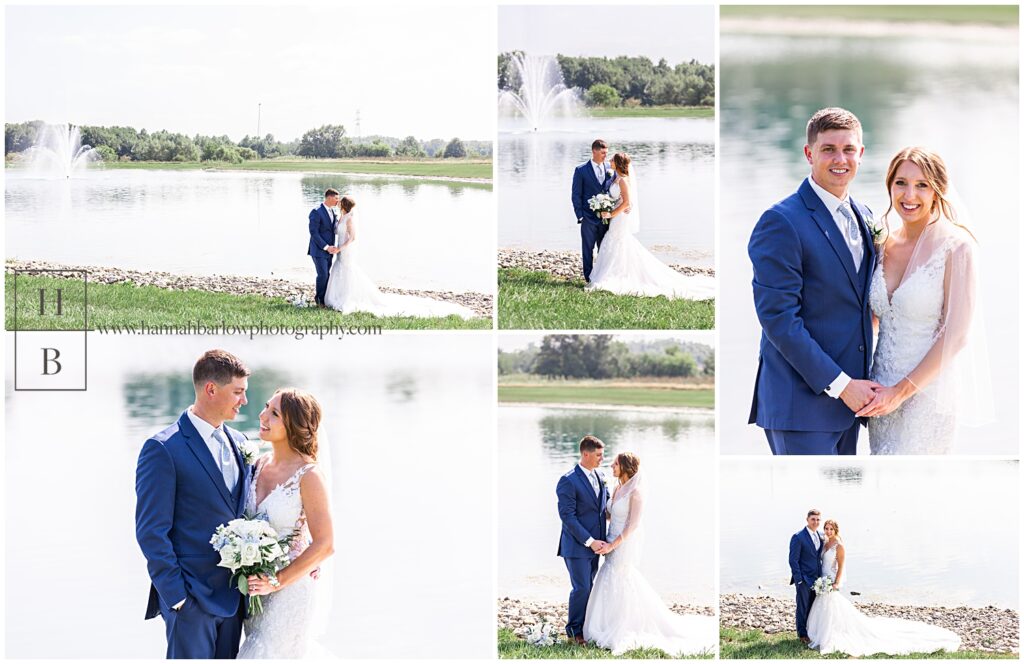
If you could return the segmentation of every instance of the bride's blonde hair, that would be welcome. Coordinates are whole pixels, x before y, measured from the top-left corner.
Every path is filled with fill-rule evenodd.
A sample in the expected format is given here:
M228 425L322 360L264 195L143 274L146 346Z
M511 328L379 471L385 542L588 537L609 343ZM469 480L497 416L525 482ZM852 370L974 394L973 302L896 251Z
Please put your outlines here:
M840 532L838 524L835 520L829 519L824 522L823 526L823 530L828 528L830 526L833 528L837 542L842 543L842 539L839 534Z
M638 472L640 463L639 458L634 454L630 452L623 452L617 455L616 460L620 468L620 476L619 478L620 484L625 484L628 480L633 478ZM625 480L621 479L623 474L627 476Z
M617 171L624 175L629 175L629 167L631 163L631 159L627 153L616 153L612 158L612 163L616 171Z

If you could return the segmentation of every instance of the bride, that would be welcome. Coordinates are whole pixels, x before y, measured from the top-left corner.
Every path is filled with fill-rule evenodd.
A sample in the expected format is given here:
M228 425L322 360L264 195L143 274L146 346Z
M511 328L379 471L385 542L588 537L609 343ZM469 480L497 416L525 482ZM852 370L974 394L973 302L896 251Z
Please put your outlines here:
M821 654L837 652L856 657L875 654L902 655L913 653L931 653L941 650L956 652L962 643L960 637L949 630L922 622L886 617L870 617L860 612L840 591L845 578L845 550L839 535L839 525L833 520L827 520L823 526L827 540L822 552L822 574L833 579L832 591L818 595L811 606L807 621L807 630L811 648L818 649Z
M339 249L331 268L325 295L325 306L346 313L363 312L384 316L444 317L452 315L468 318L476 316L473 311L460 305L422 297L382 293L373 282L359 266L356 257L356 231L354 209L356 203L352 197L344 196L339 200L342 214L338 221L336 245Z
M324 619L326 608L320 601L320 596L327 596L331 589L324 587L326 580L312 573L333 553L333 528L328 499L328 484L318 464L318 429L321 417L321 407L312 395L292 387L276 391L259 416L261 439L272 444L272 451L258 459L246 504L246 514L266 519L281 537L290 532L294 535L289 552L290 563L278 573L276 586L267 576L250 576L248 580L251 595L264 595L262 612L247 618L244 623L246 637L237 658L298 658L309 655L315 625Z
M617 656L629 650L645 647L658 648L670 654L713 653L718 641L717 620L712 616L680 615L670 610L637 569L642 547L641 519L643 500L638 457L629 452L619 454L610 468L619 482L608 509L608 543L599 553L605 556L605 561L598 571L586 610L583 634L585 639L611 651Z
M867 417L871 454L945 454L951 452L956 424L983 424L991 419L992 400L977 286L977 241L961 220L965 210L953 208L946 165L939 155L915 146L901 150L891 161L885 181L891 198L888 213L895 209L901 222L882 243L869 294L878 340L869 377L884 386L857 415Z
M665 296L671 299L680 298L698 300L712 299L715 295L714 278L705 276L686 276L677 272L651 254L636 238L640 221L639 198L635 176L631 171L631 159L626 153L616 153L611 160L616 176L608 193L620 202L614 210L602 213L601 217L608 220L609 228L601 243L590 278L587 290L604 290L619 294L639 296Z

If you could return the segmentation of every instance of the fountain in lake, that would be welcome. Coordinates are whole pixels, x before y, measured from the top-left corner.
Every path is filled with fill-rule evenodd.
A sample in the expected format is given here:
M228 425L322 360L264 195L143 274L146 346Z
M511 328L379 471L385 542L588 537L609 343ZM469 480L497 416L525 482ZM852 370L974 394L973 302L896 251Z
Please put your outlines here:
M554 118L578 115L582 106L577 91L565 85L560 65L554 56L535 56L518 53L513 54L508 64L507 73L510 88L499 91L499 113L507 115L519 115L526 120L530 129L537 132L544 127L544 123Z
M97 150L81 143L81 134L78 127L67 124L44 125L39 131L35 145L29 150L32 170L36 175L48 178L69 178L84 171L89 163L100 160Z

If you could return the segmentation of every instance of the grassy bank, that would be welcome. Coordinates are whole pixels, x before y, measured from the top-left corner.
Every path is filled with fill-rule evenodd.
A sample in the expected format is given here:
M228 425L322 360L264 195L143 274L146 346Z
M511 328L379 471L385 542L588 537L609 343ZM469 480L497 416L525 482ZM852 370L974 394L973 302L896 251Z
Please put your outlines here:
M628 651L621 656L616 657L609 651L592 646L581 646L568 642L563 635L553 646L532 646L508 629L498 629L498 658L517 659L672 659L677 659L659 649L645 648ZM683 657L686 659L712 659L713 655Z
M151 330L162 326L179 327L200 324L207 327L224 325L250 329L254 326L273 327L335 327L324 336L342 336L337 328L428 329L491 329L491 318L462 319L454 316L443 318L378 317L368 314L341 314L335 311L312 308L298 309L281 298L196 291L175 291L152 286L136 286L129 284L90 284L88 288L88 328L92 330L122 326L135 329L141 335L143 324ZM39 276L19 275L18 280L18 330L81 329L83 309L81 281ZM63 288L63 316L54 316L54 305L50 304L46 313L40 317L38 307L40 287L47 289L47 300L52 302L57 288ZM7 330L14 329L14 279L8 274L5 283L6 303L5 322Z
M690 389L670 389L617 387L594 385L499 385L498 390L499 402L514 403L565 403L630 406L714 408L714 388Z
M459 178L482 180L492 180L492 162L488 160L436 160L410 161L381 161L354 159L270 159L244 162L239 164L224 162L158 162L142 161L120 162L105 162L102 168L132 170L193 170L210 169L244 171L283 171L395 175L417 177ZM20 166L8 164L7 168L17 168Z
M714 107L654 106L638 106L636 107L593 107L587 109L591 116L599 118L629 118L636 117L659 118L714 118Z
M768 635L760 630L743 630L723 627L720 631L720 650L722 659L848 659L846 655L840 654L820 655L799 641L795 632ZM961 650L954 653L920 653L902 656L874 655L865 659L1017 659L1014 653L994 653L983 651L969 651Z
M714 301L669 300L663 297L654 298L626 296L597 291L590 292L584 291L582 278L568 281L554 277L543 271L532 271L519 268L501 268L498 277L498 324L500 329L601 329L605 330L628 329L710 329L714 327Z
M935 22L959 24L991 24L1003 26L1015 26L1018 22L1018 8L1014 5L929 5L921 6L899 5L721 5L720 14L723 19L734 18L755 19L759 18L832 19L903 22Z

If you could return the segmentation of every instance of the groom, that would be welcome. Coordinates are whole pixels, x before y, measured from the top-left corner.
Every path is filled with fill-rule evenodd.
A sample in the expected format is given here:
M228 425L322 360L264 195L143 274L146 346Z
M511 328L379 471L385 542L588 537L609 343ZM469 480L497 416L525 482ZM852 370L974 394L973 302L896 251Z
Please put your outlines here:
M606 529L605 512L608 500L608 489L597 469L603 458L604 444L597 437L588 435L583 437L579 445L580 461L575 467L559 479L556 489L558 511L562 526L557 555L563 558L569 573L572 587L569 597L567 635L580 645L584 645L583 628L587 605L599 564L598 551L605 545Z
M867 379L872 349L872 328L868 294L876 257L872 238L865 221L870 219L870 209L855 202L848 193L864 152L861 123L851 112L840 108L826 108L815 113L808 123L804 154L811 171L797 191L762 214L751 235L747 251L753 266L753 300L762 329L760 356L749 422L764 428L772 454L856 454L859 423L854 414L870 401L880 385Z
M588 201L591 197L603 193L607 193L616 176L615 172L607 162L608 145L604 140L598 139L592 143L592 158L574 169L572 184L572 202L577 222L580 226L582 245L583 278L589 283L593 264L593 255L595 246L599 249L603 238L609 228L589 206Z
M152 583L145 618L162 617L165 623L168 659L234 658L238 652L245 606L243 595L229 585L230 571L218 565L220 557L209 542L217 526L242 516L252 474L237 449L244 436L224 423L234 419L246 401L247 379L251 372L238 358L223 350L210 350L200 357L193 368L194 402L175 423L146 441L139 455L136 478L136 533Z
M813 587L814 583L821 575L821 559L824 536L818 529L820 521L820 511L813 509L807 513L807 525L791 537L789 548L789 564L791 571L790 583L796 586L796 625L797 635L804 644L809 643L807 628L807 618L815 598Z
M309 214L309 223L308 227L310 236L308 252L313 261L316 271L315 302L318 307L325 308L325 297L333 256L339 251L335 244L335 236L338 217L336 211L340 198L339 191L329 187L324 194L324 200L321 205L311 210Z

